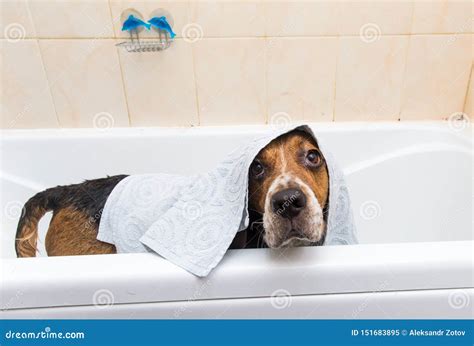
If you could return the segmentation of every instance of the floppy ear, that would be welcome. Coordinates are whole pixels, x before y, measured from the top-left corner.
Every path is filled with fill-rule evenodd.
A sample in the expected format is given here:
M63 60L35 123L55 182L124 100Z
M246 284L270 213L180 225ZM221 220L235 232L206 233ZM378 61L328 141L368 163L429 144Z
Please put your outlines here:
M318 148L319 148L318 142L314 133L311 128L307 125L302 125L297 127L292 131L300 131L305 133L309 135L315 143Z
M239 232L237 232L237 233L228 249L242 249L246 247L247 239L247 230L243 230Z

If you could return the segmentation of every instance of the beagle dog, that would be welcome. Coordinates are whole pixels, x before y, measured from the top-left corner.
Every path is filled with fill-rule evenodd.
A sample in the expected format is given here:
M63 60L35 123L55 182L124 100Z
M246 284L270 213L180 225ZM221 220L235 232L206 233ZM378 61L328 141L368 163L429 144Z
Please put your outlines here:
M329 191L329 176L324 158L312 136L302 131L295 130L276 138L260 151L249 168L248 206L250 221L248 229L237 233L230 248L249 248L266 247L275 248L323 244L326 232L326 220ZM53 215L46 236L45 245L48 256L107 254L116 253L115 246L96 239L103 208L108 197L114 188L127 175L118 175L100 179L91 180L78 184L51 188L37 194L27 201L18 225L15 244L17 257L36 257L38 230L38 222L46 212L52 211Z

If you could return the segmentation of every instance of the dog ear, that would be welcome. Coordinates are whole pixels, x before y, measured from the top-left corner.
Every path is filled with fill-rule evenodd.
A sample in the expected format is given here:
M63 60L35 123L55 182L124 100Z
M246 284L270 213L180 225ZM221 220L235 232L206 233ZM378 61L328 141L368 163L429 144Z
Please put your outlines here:
M243 230L239 232L237 232L237 233L228 249L242 249L246 247L247 239L247 230Z

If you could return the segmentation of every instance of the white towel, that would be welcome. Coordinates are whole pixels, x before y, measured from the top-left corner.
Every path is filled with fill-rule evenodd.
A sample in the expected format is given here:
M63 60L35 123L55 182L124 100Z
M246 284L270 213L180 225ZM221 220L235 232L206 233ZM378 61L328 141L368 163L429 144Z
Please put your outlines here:
M276 137L295 129L301 130L315 136L308 126L300 126L289 130L272 130L266 135L245 143L238 149L229 154L227 158L206 174L187 176L164 174L155 174L133 175L122 180L113 190L106 202L101 218L97 239L115 245L118 253L129 253L153 251L198 276L206 276L221 260L231 243L236 233L247 228L249 221L247 206L248 176L249 167L258 152ZM337 167L331 155L319 140L317 142L325 158L329 174L329 207L325 245L357 243L349 196L342 171Z

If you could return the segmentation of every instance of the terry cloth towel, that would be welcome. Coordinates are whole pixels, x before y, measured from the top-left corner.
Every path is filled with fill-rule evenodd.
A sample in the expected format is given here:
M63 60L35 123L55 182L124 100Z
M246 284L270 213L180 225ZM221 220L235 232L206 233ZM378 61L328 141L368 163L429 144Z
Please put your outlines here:
M97 239L115 245L118 253L132 253L153 251L197 276L206 276L222 259L237 232L247 228L249 221L247 206L248 174L249 167L258 152L275 138L290 131L286 130L273 130L269 133L244 144L230 154L209 173L190 176L184 176L165 174L154 174L132 175L122 180L113 190L106 202L101 218ZM336 165L331 155L320 141L317 141L327 163L330 181L328 218L325 245L357 243L348 190L342 172ZM290 130L298 129L315 136L308 126L300 126Z

